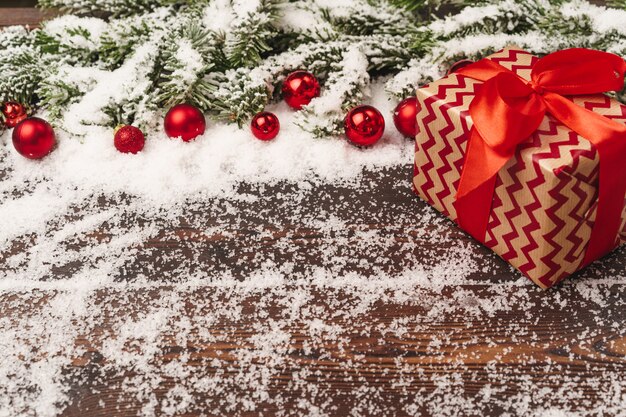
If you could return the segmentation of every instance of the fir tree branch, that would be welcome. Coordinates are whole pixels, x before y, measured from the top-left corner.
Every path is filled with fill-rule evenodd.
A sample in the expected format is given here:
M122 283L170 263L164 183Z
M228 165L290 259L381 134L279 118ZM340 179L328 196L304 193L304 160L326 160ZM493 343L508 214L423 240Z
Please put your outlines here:
M347 35L362 36L382 34L402 36L409 36L416 30L415 23L415 17L411 14L398 9L385 2L382 2L374 4L363 1L358 3L357 7L346 10L339 8L324 8L320 11L323 17L337 33Z
M167 108L179 103L185 102L196 105L203 110L207 110L210 105L211 94L215 90L215 86L204 77L214 66L212 59L216 54L218 41L215 34L192 23L171 34L161 55L162 67L160 79L157 83L159 91L158 100L160 105Z
M44 54L57 56L61 57L63 62L74 64L85 65L97 62L99 57L98 50L100 47L100 31L107 26L101 19L81 19L71 16L65 16L45 23L40 30L36 31L35 43Z
M369 65L368 59L363 51L357 48L348 48L344 54L342 59L338 64L339 70L332 72L327 79L324 91L320 97L315 99L298 114L297 124L304 130L312 133L317 137L328 137L340 135L343 131L343 122L346 112L362 102L363 98L369 93L368 89L370 78L367 69Z
M616 25L597 25L610 12L580 0L504 0L496 2L445 0L441 2L418 0L360 1L332 5L325 1L286 0L268 0L216 2L212 0L41 0L44 6L55 6L82 13L104 10L123 17L100 19L65 16L46 23L41 30L8 29L0 32L0 100L16 100L29 105L40 104L68 130L80 134L84 126L90 124L113 126L118 123L135 123L146 128L157 122L160 110L181 102L191 102L217 118L242 125L278 96L277 92L288 73L303 68L314 73L322 83L322 96L301 112L297 121L304 129L320 136L340 133L344 111L367 98L370 77L393 73L387 90L398 98L413 94L417 85L440 76L451 63L461 58L479 58L510 43L517 44L539 54L566 47L585 46L621 54L626 54L626 28ZM438 5L445 3L446 7L465 8L462 14L439 19L427 15ZM435 19L424 27L423 19ZM624 0L614 0L613 4L618 7Z
M68 106L77 101L84 94L81 92L91 88L80 84L75 77L73 77L66 71L60 70L53 74L43 79L37 91L37 95L41 98L41 105L47 109L52 121L60 119L63 113Z
M160 31L165 30L167 24L172 17L173 10L169 8L161 8L153 12L135 16L131 16L111 21L107 29L103 34L100 43L99 57L103 65L113 69L119 67L134 51L137 45L147 42L155 31Z
M277 34L277 29L275 23L280 17L280 6L283 0L260 0L258 7L254 11L248 12L243 16L240 16L235 23L231 33L227 34L225 41L225 53L231 65L231 68L237 68L243 66L250 66L260 63L263 54L272 50L268 42Z
M570 2L533 0L517 1L505 0L500 2L465 8L462 14L435 21L429 25L428 30L433 40L432 44L424 48L416 43L415 55L424 57L410 62L408 66L387 83L387 90L393 95L401 98L411 94L418 85L442 76L445 70L454 62L462 58L479 59L510 44L518 45L529 51L539 55L561 49L575 47L586 47L623 54L626 47L626 29L599 32L594 29L594 14L602 13L604 9L593 6L581 1Z
M262 110L272 98L274 91L277 91L285 77L294 70L305 68L315 74L322 82L333 72L338 70L338 64L341 60L347 46L345 42L335 42L304 44L294 49L269 58L261 65L251 70L241 68L229 71L222 75L215 75L214 83L219 86L212 98L211 110L218 118L243 125L256 113Z
M36 90L47 71L55 65L52 61L45 58L39 48L34 44L38 31L29 32L25 29L20 27L10 27L0 32L0 102L15 101L30 106L34 105L37 101Z
M208 110L218 119L231 123L237 123L240 127L255 114L263 110L271 99L273 88L265 79L269 74L260 74L260 70L252 71L242 68L220 73L211 74L209 80L216 87L212 94Z

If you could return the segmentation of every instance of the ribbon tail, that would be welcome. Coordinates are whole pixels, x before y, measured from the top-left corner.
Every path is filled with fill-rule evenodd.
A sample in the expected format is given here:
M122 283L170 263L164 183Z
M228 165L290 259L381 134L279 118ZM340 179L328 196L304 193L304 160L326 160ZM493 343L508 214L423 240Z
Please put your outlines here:
M624 205L624 200L626 193L626 172L621 174L621 178L615 178L617 175L611 167L615 165L607 160L612 158L603 157L606 153L601 151L599 179L600 177L598 204L595 222L583 264L585 266L609 253L615 248L621 224L621 216ZM622 158L626 155L622 152ZM622 141L626 141L625 136Z
M598 152L600 161L599 178L598 203L595 221L585 255L583 267L607 254L615 248L621 222L626 192L626 165L624 161L626 157L626 126L583 108L557 94L549 93L544 97L549 110L555 117L572 130L591 142Z
M484 243L494 194L497 174L512 156L504 156L497 153L487 145L477 130L473 127L468 144L460 181L456 197L455 205L458 216L457 224L476 239Z

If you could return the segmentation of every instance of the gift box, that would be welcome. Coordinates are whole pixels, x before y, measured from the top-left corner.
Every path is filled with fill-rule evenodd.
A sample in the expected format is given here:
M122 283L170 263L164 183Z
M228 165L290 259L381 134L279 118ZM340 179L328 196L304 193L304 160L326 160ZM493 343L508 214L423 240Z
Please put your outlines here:
M425 201L466 230L542 288L550 287L622 244L626 243L626 200L624 196L626 125L626 106L600 91L608 91L622 82L626 65L621 58L595 51L577 50L541 59L517 48L508 48L417 90L418 126L413 184L415 192ZM588 80L603 76L605 83L590 86ZM578 67L591 59L597 67ZM510 144L508 136L526 136ZM599 140L596 133L604 129L609 132ZM517 107L520 112L511 114L511 107ZM495 174L483 173L491 168ZM559 73L564 80L558 83ZM542 106L549 110L540 113Z

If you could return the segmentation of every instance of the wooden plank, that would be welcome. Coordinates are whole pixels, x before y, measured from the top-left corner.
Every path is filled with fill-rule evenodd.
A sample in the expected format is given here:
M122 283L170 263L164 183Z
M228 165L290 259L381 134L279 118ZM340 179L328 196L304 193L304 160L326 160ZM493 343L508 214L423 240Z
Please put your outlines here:
M35 28L44 20L54 16L58 13L50 10L43 10L36 8L0 8L0 27L3 27L15 25L23 25Z
M410 330L401 337L385 336L370 330L392 321L401 321L425 314L428 306L419 311L399 303L387 303L371 310L365 320L349 324L334 319L333 324L353 329L337 341L308 350L304 347L318 344L307 328L295 324L289 330L294 336L285 348L290 352L279 367L266 366L262 355L256 358L257 366L275 370L267 386L270 397L285 396L286 401L280 409L285 415L298 415L298 399L311 396L305 389L292 387L299 382L298 370L307 369L312 373L309 382L335 401L335 416L347 416L358 403L352 393L362 386L378 393L373 403L379 408L391 410L407 402L413 396L424 396L436 391L437 379L458 378L465 390L457 394L469 399L480 397L480 391L490 387L504 390L500 397L524 392L530 386L550 392L559 392L563 381L581 379L580 394L572 408L586 409L585 403L603 405L601 390L583 381L611 385L610 376L626 372L624 357L626 339L619 330L595 325L593 315L574 315L556 305L548 308L543 323L534 325L522 310L496 314L486 321L475 320L462 314L461 310L453 314L443 328L435 323L422 323L421 330ZM224 317L206 329L192 311L207 295L207 288L190 293L186 300L190 307L183 317L190 318L191 331L183 337L190 343L181 346L176 340L181 336L173 333L169 342L158 347L152 370L182 361L190 379L201 376L232 383L231 378L220 376L216 364L225 367L231 375L253 372L248 364L236 360L236 350L247 350L254 356L255 350L247 339L255 334L257 316L249 314L247 319L234 321ZM114 315L104 317L97 330L77 341L86 349L84 356L74 358L74 365L66 370L74 382L71 392L73 401L63 416L103 416L128 417L136 415L142 404L121 383L126 378L132 380L135 371L131 368L114 378L102 378L100 371L108 365L101 352L118 320ZM215 415L274 415L280 411L268 400L258 400L255 411L243 413L228 409L228 402L198 388L196 402L208 405ZM130 299L108 290L101 295L103 304L120 302L124 309L110 309L110 313L120 315L147 310L159 292ZM165 400L168 390L181 383L175 376L165 376L154 392L159 403ZM533 343L513 342L507 335L512 328L528 328L535 333ZM228 386L229 393L238 398L250 397L250 382L242 378L240 386ZM251 312L261 307L271 295L251 296L244 307ZM332 307L324 303L329 294L318 293L314 302L322 309L320 313L331 313ZM267 321L280 320L284 311L277 307L266 317ZM509 411L496 404L487 415L497 416ZM431 345L444 335L450 339L438 349L433 349ZM615 288L609 303L617 302L623 294ZM540 408L539 399L528 398L530 409ZM395 387L393 381L413 381L407 387ZM200 415L201 411L190 407L185 415ZM567 297L574 307L584 300ZM438 415L425 408L420 415ZM465 287L470 294L480 289ZM595 330L581 337L590 327ZM500 376L500 381L494 381L494 374ZM409 415L400 410L395 415ZM533 302L541 302L539 295Z
M501 259L475 242L450 222L434 215L432 223L421 221L431 210L413 195L409 187L410 165L366 174L360 187L317 185L304 193L291 183L269 187L241 186L247 203L208 200L184 213L174 222L159 223L159 233L146 241L120 270L115 281L132 284L138 276L147 276L153 287L101 288L86 300L71 300L81 314L56 330L81 349L63 350L68 360L62 367L71 401L62 416L136 416L145 404L145 396L133 386L146 386L156 405L157 416L173 390L183 390L198 404L186 406L184 416L233 416L302 415L300 400L325 402L333 417L349 415L361 405L360 390L366 390L368 407L360 415L437 416L437 409L430 405L473 404L484 416L497 416L510 411L505 404L484 400L483 394L495 389L503 402L526 395L528 409L540 410L545 400L539 393L561 392L568 410L586 411L604 404L611 388L626 382L626 311L623 307L626 287L605 282L626 270L625 247L583 273L598 278L598 285L587 283L589 294L570 284L545 292L532 285L510 286L518 277ZM479 262L472 282L440 289L416 286L410 299L377 300L360 314L349 313L363 302L350 287L306 289L294 283L283 286L278 294L271 286L245 295L221 285L175 290L180 271L226 272L233 275L233 286L269 262L293 264L290 274L306 276L316 268L330 268L328 251L334 250L342 264L337 273L372 269L391 275L418 265L435 265L463 246L465 261ZM33 324L48 321L58 307L70 302L55 290L40 290L0 296L1 319L13 322L11 329L25 328L24 335L49 333ZM100 226L97 231L59 244L65 251L76 252L133 232L134 221ZM159 325L158 339L145 340L141 328L151 325L150 312L161 311L171 297L178 311ZM262 327L272 332L272 323L280 326L279 335L289 336L275 346L259 339ZM315 226L298 218L312 218L332 210L340 227L330 228L324 221ZM58 265L50 280L72 277L83 263ZM309 328L313 316L329 327L330 336L322 338ZM39 364L48 342L23 353ZM98 199L98 205L103 211L126 202ZM305 294L293 312L291 294ZM25 239L18 251L26 251L32 243ZM116 340L124 340L117 351L110 348ZM136 361L125 362L124 355L138 355ZM242 403L255 404L244 413ZM81 208L71 214L79 221ZM377 237L364 242L363 235Z
M448 222L434 226L413 221L428 210L408 189L410 167L400 167L365 177L361 189L337 186L317 186L304 196L290 184L270 188L241 190L255 198L241 205L209 200L204 207L184 213L176 224L160 224L159 233L146 241L117 279L131 284L136 276L147 275L155 287L124 292L117 288L103 288L79 307L88 307L89 326L69 322L60 327L62 334L83 350L72 350L68 363L61 363L69 400L63 416L131 417L139 414L145 402L126 383L153 384L136 376L143 371L160 372L161 379L152 388L157 415L168 402L171 389L183 383L197 403L174 415L241 416L302 415L315 412L301 403L302 399L328 398L332 416L350 416L361 403L369 406L360 415L441 415L447 410L431 408L430 404L454 404L454 400L493 402L479 410L467 410L464 415L498 416L512 411L499 399L522 398L531 410L540 410L547 396L558 405L558 398L574 391L575 397L565 397L561 406L587 413L604 407L609 399L617 397L626 379L625 288L607 281L626 271L626 249L622 248L581 275L597 277L599 284L585 293L572 284L547 292L521 285L519 293L501 294L500 285L519 278L505 263ZM293 263L296 274L314 267L327 267L324 255L334 242L341 242L345 269L361 272L360 258L390 274L413 263L433 264L454 248L467 246L485 269L472 277L476 282L429 294L425 289L419 293L421 303L393 299L370 306L362 316L336 315L355 302L349 289L312 290L298 309L309 311L339 331L321 344L302 319L294 319L284 331L291 337L277 348L284 349L280 363L249 340L259 335L259 327L289 317L291 304L281 306L270 288L240 299L241 315L221 315L210 307L226 305L234 295L218 287L205 286L180 293L181 312L163 327L163 336L155 342L152 363L112 363L109 343L119 337L133 338L120 332L120 322L140 322L141 315L158 308L176 283L175 274L181 264L211 271L230 271L240 280L269 260ZM0 330L8 323L30 335L29 316L55 323L49 304L72 301L57 298L54 290L40 290L0 295ZM96 242L107 242L117 235L133 234L133 222L123 225L102 226L95 232L58 245L65 251L81 251ZM44 14L35 9L0 9L0 24L37 24ZM339 231L297 220L298 216L315 218L320 208L334 213L346 226ZM24 354L36 363L54 340L24 340ZM27 250L33 243L25 236L7 253L0 253L0 274L11 268L2 262L7 256ZM82 265L70 263L56 267L49 281L72 276ZM358 231L389 237L385 245L373 241L367 252L359 252L364 244ZM521 297L512 309L494 308L492 314L472 314L472 307L485 312L491 303L505 303L507 298ZM267 398L254 398L255 384L265 384ZM206 230L218 224L231 233L210 235ZM247 410L228 401L227 394L235 400L249 400ZM458 391L442 391L442 380L457 386ZM131 356L137 346L129 342L121 353ZM446 236L446 243L432 243L434 233ZM432 317L433 305L439 303L448 307ZM124 202L99 200L101 209ZM222 381L224 387L209 387L207 381ZM180 373L166 370L172 365L181 365ZM429 399L415 408L407 408L422 398ZM409 241L417 242L417 250L405 243ZM283 398L280 408L272 399Z

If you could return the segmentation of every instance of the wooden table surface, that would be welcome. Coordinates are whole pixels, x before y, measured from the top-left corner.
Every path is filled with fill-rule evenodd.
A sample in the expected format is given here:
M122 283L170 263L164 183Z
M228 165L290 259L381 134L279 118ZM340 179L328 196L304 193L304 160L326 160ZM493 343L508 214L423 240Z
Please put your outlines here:
M30 327L29 317L49 319L48 326L59 325L81 350L50 350L62 342L50 339L31 341L34 346L22 356L0 359L4 366L31 358L59 361L63 382L61 392L33 392L26 384L11 393L17 397L65 395L62 416L204 415L217 416L330 415L334 416L405 415L555 415L558 410L586 415L618 415L626 403L626 304L625 289L626 251L623 247L554 290L543 292L524 280L505 263L421 203L409 190L411 167L407 165L365 173L359 186L315 185L304 192L291 183L268 187L252 186L244 191L255 198L246 204L211 199L181 215L175 223L150 220L160 231L142 243L132 261L126 263L116 282L130 284L138 275L153 283L129 294L118 288L99 288L88 304L103 314L90 317L89 327L81 327L77 322L57 324L46 308L59 289L0 292L0 328L15 339ZM261 268L265 262L292 264L293 274L311 275L316 267L363 273L363 261L389 275L450 259L450 252L464 256L457 269L472 263L477 267L459 284L417 286L407 290L411 300L403 299L401 286L386 298L377 295L362 313L352 311L367 303L346 287L310 287L295 283L278 290L258 290L242 298L221 287L190 287L188 291L170 292L181 280L173 275L185 264L214 271L229 271L236 280ZM138 320L147 310L156 313L172 296L180 307L175 325L168 321L150 362L132 354L139 348L131 343L123 347L129 363L111 354L113 340L120 336L122 320L137 321L137 333L150 322ZM130 219L126 225L105 226L68 244L65 250L78 250L136 230L132 226L145 220ZM29 9L0 9L0 27L11 23L37 25L42 13ZM324 337L314 333L302 315L290 321L289 314L304 315L303 311L325 318ZM71 263L52 269L49 281L72 277L81 266ZM16 240L9 253L0 253L0 261L29 248L28 237ZM324 223L310 226L320 210L340 220L341 228ZM223 305L239 313L218 315L206 305ZM21 365L26 380L49 377ZM205 229L217 224L233 233L212 235ZM329 250L345 264L328 266ZM122 201L96 200L103 210ZM23 415L50 415L47 410L38 409ZM262 329L266 330L270 340L257 342ZM158 379L140 377L147 371L160 374ZM290 300L287 306L276 298L282 295ZM185 379L182 394L173 391ZM368 247L367 233L377 236ZM196 397L191 403L185 392ZM443 274L454 275L454 267Z
M4 8L0 7L0 27L4 27L12 25L24 25L32 27L36 27L42 20L54 15L54 13L48 10L44 10L33 8Z

